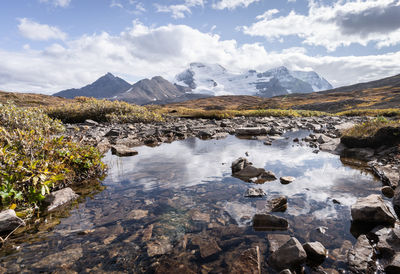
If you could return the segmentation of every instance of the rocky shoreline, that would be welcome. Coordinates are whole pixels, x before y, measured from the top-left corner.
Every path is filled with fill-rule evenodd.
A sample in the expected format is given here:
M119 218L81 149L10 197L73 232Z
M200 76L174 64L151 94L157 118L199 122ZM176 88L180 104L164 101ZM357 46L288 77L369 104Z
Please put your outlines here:
M382 146L374 148L362 147L347 147L340 141L341 133L346 129L356 124L366 121L367 117L314 117L292 118L284 117L280 118L272 117L239 117L220 120L169 118L166 122L149 124L126 124L120 125L102 124L89 120L81 124L67 125L66 136L81 143L96 146L100 151L105 152L111 149L112 154L120 156L132 156L138 154L134 147L144 145L155 146L168 142L194 137L202 139L220 139L232 134L240 138L247 138L260 140L266 145L270 145L272 141L281 138L286 131L309 130L310 134L302 139L294 139L295 143L313 148L314 153L325 151L340 155L342 162L371 170L382 182L382 195L393 199L393 207L397 213L400 209L400 189L398 189L400 164L400 150L398 146ZM372 229L358 235L357 242L346 254L350 270L355 273L373 273L379 266L388 273L399 273L400 269L400 231L398 218L393 214L379 195L370 195L363 200L359 200L352 208L352 217L355 224L365 224ZM318 265L327 255L325 248L318 242L309 242L302 244L294 237L279 239L272 235L269 241L271 254L268 263L284 273L289 273L301 269L301 265L307 261L311 261ZM285 210L287 206L283 198L270 202L271 213L264 216L255 216L252 222L263 226L272 221L284 227L287 225L284 219L278 219L271 212ZM53 197L49 198L49 211L54 209L76 198L76 195L67 188L53 193ZM237 269L246 268L246 264L254 268L254 273L259 272L260 263L250 264L249 261L259 257L259 250L250 250L243 257L243 261L238 262ZM254 189L245 194L249 197L261 196L264 194ZM273 174L260 172L260 179L266 179L271 178ZM10 214L16 224L23 225L11 212ZM281 178L282 183L288 183L295 178ZM322 269L315 267L316 273L328 273ZM240 170L233 170L233 175L243 170L244 166ZM369 220L369 216L381 216L373 219ZM255 176L239 176L249 179ZM255 167L251 172L258 171Z

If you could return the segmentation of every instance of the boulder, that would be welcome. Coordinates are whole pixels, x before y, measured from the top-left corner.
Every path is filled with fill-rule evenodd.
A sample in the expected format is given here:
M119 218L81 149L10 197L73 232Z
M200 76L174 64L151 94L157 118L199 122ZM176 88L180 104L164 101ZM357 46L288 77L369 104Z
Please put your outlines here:
M253 218L253 229L256 231L263 231L282 230L286 230L288 227L288 221L284 218L270 214L255 214Z
M55 210L64 205L68 204L79 197L71 188L68 187L51 193L45 198L45 203L49 204L48 208L47 206L47 211L50 212Z
M351 206L351 213L353 221L355 222L379 224L395 224L396 219L390 211L384 202L380 195L373 194L366 197L359 198L356 203Z
M366 274L371 273L375 273L376 265L373 259L374 251L373 253L373 248L370 244L366 236L364 235L359 236L355 245L348 253L348 259L349 269L354 273Z
M203 259L211 256L221 251L221 249L214 238L204 237L197 235L192 238L192 244L195 245L199 246L200 251L200 255Z
M400 229L399 227L391 228L380 227L380 229L374 229L373 231L373 235L378 239L376 244L376 248L379 252L381 256L386 257L392 257L396 252L400 252Z
M241 157L232 162L231 166L232 174L234 174L240 171L251 164L246 158L242 157Z
M116 155L120 157L124 157L137 155L138 153L137 151L133 149L123 145L113 145L115 146L111 146L111 151L113 155Z
M327 255L327 251L323 245L319 242L308 242L304 244L303 247L307 254L307 258L312 261L317 263L320 264L324 261Z
M292 183L295 179L294 177L290 176L282 176L284 177L280 177L280 182L283 184L287 184Z
M283 245L277 250L271 254L268 260L268 264L274 268L278 270L282 270L288 268L294 268L300 265L306 261L307 255L303 247L300 243L296 238L292 237L290 240Z
M236 135L249 136L265 135L270 131L266 128L262 127L244 127L240 128L237 128L235 132L236 132Z
M1 211L0 214L0 233L8 232L12 231L18 227L21 226L25 226L25 222L21 219L17 217L15 211L11 209L6 209L8 210Z
M248 189L247 189L244 196L247 197L261 197L266 195L266 194L263 189L259 188L250 188Z

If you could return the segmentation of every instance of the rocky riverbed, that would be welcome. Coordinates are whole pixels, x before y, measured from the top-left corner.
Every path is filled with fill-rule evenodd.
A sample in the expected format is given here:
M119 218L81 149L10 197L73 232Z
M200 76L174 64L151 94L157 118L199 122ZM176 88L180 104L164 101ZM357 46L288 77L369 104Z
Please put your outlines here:
M372 273L376 270L394 273L399 270L400 235L397 217L393 209L400 209L399 172L399 146L382 146L374 148L349 148L340 143L341 131L369 118L339 117L280 118L240 118L217 120L172 118L164 123L152 124L105 125L90 121L75 125L68 125L68 136L82 143L96 146L104 152L110 149L113 154L129 161L150 152L141 145L167 147L160 145L194 137L211 142L218 139L233 140L229 135L234 135L246 142L250 140L266 148L273 147L282 142L286 147L305 148L317 157L328 152L340 156L342 163L374 173L383 183L365 190L353 188L355 198L348 207L343 197L329 198L329 207L348 208L343 217L354 221L350 226L336 230L351 232L353 238L344 238L330 233L338 223L313 218L314 210L306 210L307 214L293 213L309 207L324 208L322 203L313 204L305 203L299 193L291 191L278 196L278 185L292 189L303 182L298 172L291 173L289 167L278 166L273 172L256 162L258 157L266 157L259 146L253 151L251 147L242 153L242 146L236 145L243 163L254 156L252 165L244 164L229 171L235 178L218 180L205 185L191 184L191 180L183 172L171 173L176 166L155 158L146 158L134 164L140 170L125 172L116 185L112 180L116 176L112 170L107 180L111 183L98 199L104 202L110 199L109 209L96 208L96 200L80 207L79 214L93 215L87 225L81 219L79 230L69 217L48 236L61 234L68 225L74 227L79 236L69 237L59 250L50 254L42 252L40 260L30 267L36 270L49 270L64 264L64 268L80 272L121 270L129 268L139 272L151 271L165 273L177 268L189 273L194 272L211 273L221 271L257 273L282 270L286 273L301 271L304 266L310 271L320 273L338 273L340 269L357 273ZM6 272L18 272L26 268L31 259L22 260L23 267L10 266L16 262L10 255L1 261ZM98 260L90 260L83 255L93 253L107 258L107 267ZM54 209L62 198L55 195L49 202L49 211ZM92 235L87 239L88 246L83 247L79 238L83 235ZM73 268L75 262L87 264L89 268ZM179 189L185 188L184 192L176 190L172 182L180 182ZM297 136L286 135L294 130L305 133ZM297 157L302 150L297 150L285 157ZM157 171L152 169L151 160L159 164ZM36 253L35 245L44 245L37 243L26 248ZM228 169L236 158L231 158L230 162L223 163ZM74 194L67 190L65 195L75 200ZM146 192L155 183L158 190ZM122 178L136 181L134 188L128 181ZM301 192L307 192L307 186L302 186ZM55 241L45 242L50 247ZM250 233L248 225L255 231ZM266 235L264 231L275 231ZM101 248L95 241L103 243ZM110 191L115 187L119 192ZM393 206L388 203L392 198ZM181 154L183 162L186 156Z

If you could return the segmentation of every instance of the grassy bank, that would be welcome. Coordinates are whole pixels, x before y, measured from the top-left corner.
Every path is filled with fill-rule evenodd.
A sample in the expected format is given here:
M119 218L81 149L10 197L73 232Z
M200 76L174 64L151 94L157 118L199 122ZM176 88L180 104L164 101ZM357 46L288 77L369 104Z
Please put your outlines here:
M69 141L61 135L65 128L60 121L50 118L43 110L36 108L21 108L11 104L0 104L0 193L1 205L3 209L8 207L20 209L29 208L40 205L46 195L52 191L89 178L102 176L105 172L105 167L101 160L102 155L93 147L85 146Z
M347 130L343 133L343 136L355 138L362 138L374 136L378 131L379 130L386 127L400 127L400 120L389 120L383 117L378 117L374 119L355 126Z

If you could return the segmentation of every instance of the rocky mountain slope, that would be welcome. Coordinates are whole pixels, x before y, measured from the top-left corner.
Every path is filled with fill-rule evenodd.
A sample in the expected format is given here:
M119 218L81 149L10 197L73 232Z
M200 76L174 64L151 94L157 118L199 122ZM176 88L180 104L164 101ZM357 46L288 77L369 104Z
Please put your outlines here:
M98 79L93 83L78 89L72 88L74 89L69 89L58 92L52 95L67 98L73 98L79 96L93 97L98 99L103 98L110 98L115 96L120 93L125 91L131 87L129 83L122 79L117 77L110 73L108 73Z
M215 96L224 95L254 95L264 97L270 97L295 93L307 93L324 90L332 88L331 84L315 72L311 71L307 72L303 71L291 71L284 67L279 67L260 73L254 70L250 70L242 74L235 74L230 72L220 65L216 64L192 63L189 68L176 76L176 83L190 87L193 93L203 93Z

